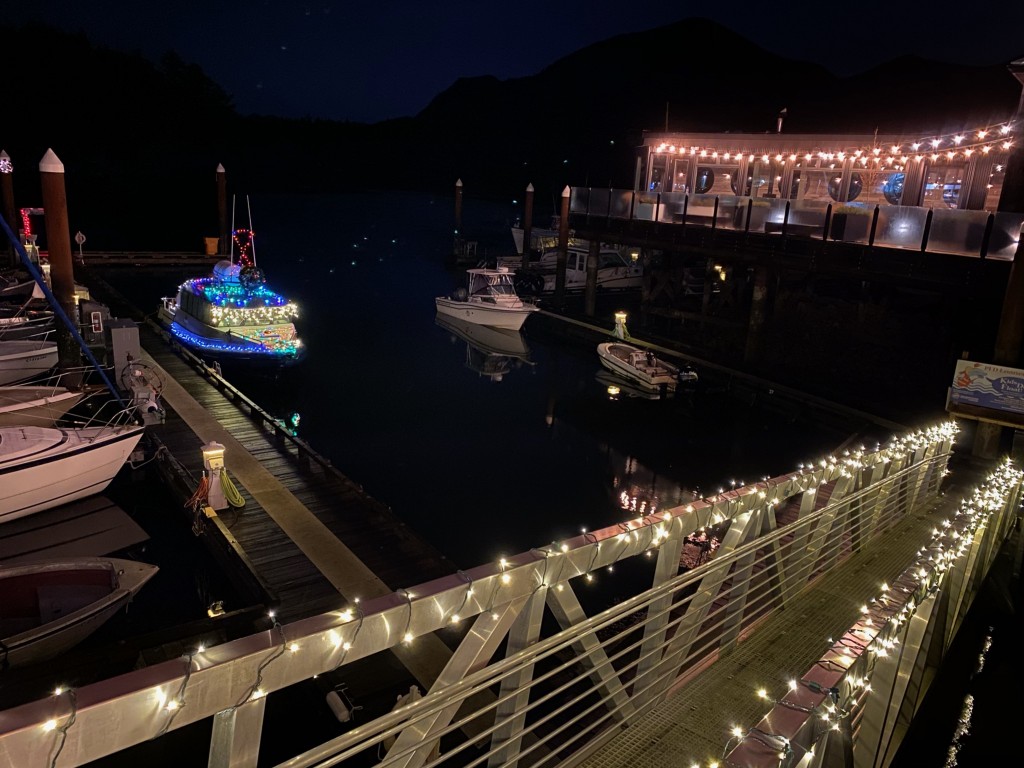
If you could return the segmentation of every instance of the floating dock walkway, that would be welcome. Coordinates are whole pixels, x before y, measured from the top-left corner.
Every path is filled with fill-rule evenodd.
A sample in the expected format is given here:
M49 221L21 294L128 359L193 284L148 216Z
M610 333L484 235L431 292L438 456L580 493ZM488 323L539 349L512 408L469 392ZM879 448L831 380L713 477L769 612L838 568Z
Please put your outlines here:
M226 446L225 463L247 503L241 511L227 510L213 526L224 533L226 540L271 596L282 620L291 620L339 607L339 593L349 600L385 595L397 588L454 572L455 568L436 550L413 533L386 506L372 498L286 430L258 406L186 350L174 351L149 325L141 325L140 342L163 382L162 399L167 407L166 423L148 429L191 481L196 488L203 473L202 445L213 440Z

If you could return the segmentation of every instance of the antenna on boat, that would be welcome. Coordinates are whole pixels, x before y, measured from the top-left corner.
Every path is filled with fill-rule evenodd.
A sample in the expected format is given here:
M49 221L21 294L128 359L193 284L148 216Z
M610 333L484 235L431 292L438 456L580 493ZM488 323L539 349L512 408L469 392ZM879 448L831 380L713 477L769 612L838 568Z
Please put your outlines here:
M252 266L256 267L255 246L254 235L252 223L251 206L248 194L246 196L249 221L249 238L252 262Z
M231 236L229 244L229 261L233 266L233 248L236 236L235 223L236 197L233 193L232 198L232 215Z

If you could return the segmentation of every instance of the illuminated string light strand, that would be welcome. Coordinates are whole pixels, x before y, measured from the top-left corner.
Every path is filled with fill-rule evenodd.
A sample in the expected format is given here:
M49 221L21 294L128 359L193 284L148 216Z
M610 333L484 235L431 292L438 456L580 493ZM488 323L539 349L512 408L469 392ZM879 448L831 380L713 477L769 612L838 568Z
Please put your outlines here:
M347 609L341 613L341 618L349 624L352 620L352 615L354 610L357 619L356 626L351 638L348 640L344 640L332 631L329 636L333 639L335 647L339 647L343 650L340 657L334 668L336 670L340 668L344 663L350 650L357 640L363 625L365 616L357 598L353 609Z
M276 630L280 638L280 645L258 665L256 675L256 679L244 695L231 709L236 709L246 703L261 698L264 694L261 687L263 680L263 671L274 661L282 656L287 648L287 643L282 626L279 622L274 612L270 612L269 616L273 623L272 630Z
M898 171L911 159L952 160L961 156L967 160L976 153L987 155L993 152L1009 151L1014 145L1012 122L1002 122L964 131L926 135L915 140L907 140L894 144L851 147L825 150L818 148L772 153L741 151L720 151L713 147L690 146L680 147L664 141L654 149L656 153L688 155L711 160L738 160L745 158L752 162L756 160L782 162L786 160L822 160L842 162L849 158L865 167L870 163L891 166L899 162Z
M793 744L805 755L813 752L818 743L831 732L840 730L843 722L871 691L870 679L880 658L884 658L898 646L903 654L899 628L911 618L927 597L936 593L955 561L967 554L978 530L985 526L995 511L1002 509L1009 500L1011 491L1020 488L1024 475L1008 458L970 497L961 501L960 508L952 520L945 520L935 529L930 543L919 550L917 558L894 585L882 584L882 597L871 599L861 607L865 627L879 627L873 636L865 629L859 630L866 639L862 642L850 634L835 642L829 639L829 649L842 649L839 659L820 658L817 665L830 672L842 671L850 686L848 701L841 705L841 691L838 686L826 687L813 680L800 679L799 684L825 697L817 707L809 708L784 700L776 700L774 704L819 714L815 734L808 748ZM908 454L921 447L919 435L893 441L888 449L896 454ZM734 742L758 735L734 726L725 746L724 757ZM863 674L851 674L854 664L863 665ZM779 752L781 766L792 752ZM767 698L767 691L759 688L758 697ZM791 679L789 689L794 690L798 682ZM957 430L954 424L950 430L954 436ZM852 651L855 655L846 655L845 650ZM897 609L901 597L906 599Z
M75 690L70 687L66 689L58 689L56 693L58 696L62 693L66 693L70 707L70 712L63 723L58 727L54 721L50 721L43 727L45 728L52 723L53 727L58 733L58 741L52 758L50 762L50 768L55 768L58 758L62 751L66 743L67 735L68 730L73 726L77 718L77 695Z
M401 589L397 591L405 597L407 605L406 622L401 637L403 643L408 644L414 639L410 632L413 609L411 593L406 589Z
M469 597L473 596L474 592L473 584L473 580L468 574L461 570L457 570L457 575L467 584L467 588L460 606L452 617L453 623L457 623L460 619L461 615L467 604Z
M184 658L186 663L184 677L175 695L167 700L163 707L169 714L159 731L151 738L157 738L165 734L169 729L178 713L185 705L185 693L191 676L194 658L201 650L197 649L187 654Z

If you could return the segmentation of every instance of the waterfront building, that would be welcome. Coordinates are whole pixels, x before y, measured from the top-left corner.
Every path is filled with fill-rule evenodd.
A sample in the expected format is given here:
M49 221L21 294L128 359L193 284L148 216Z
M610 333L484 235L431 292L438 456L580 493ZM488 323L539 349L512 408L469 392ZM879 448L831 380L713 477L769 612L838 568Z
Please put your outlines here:
M1006 164L1015 137L1012 123L1008 121L957 132L909 134L775 134L646 132L636 158L634 189L639 192L785 199L814 204L847 203L995 211L998 205Z

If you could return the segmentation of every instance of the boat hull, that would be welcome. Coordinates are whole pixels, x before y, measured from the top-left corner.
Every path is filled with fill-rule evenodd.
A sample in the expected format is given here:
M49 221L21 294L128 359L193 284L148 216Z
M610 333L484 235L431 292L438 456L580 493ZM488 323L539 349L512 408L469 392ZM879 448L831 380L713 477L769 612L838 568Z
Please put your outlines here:
M58 363L58 352L56 343L21 340L0 340L0 386L28 380L52 369Z
M677 383L678 369L659 361L656 366L650 366L651 370L644 370L629 363L629 356L633 353L639 351L637 348L615 342L599 344L598 353L601 364L610 371L652 390L663 390L670 392L675 390Z
M42 431L61 432L64 436L58 445L40 451L22 450L13 458L5 459L0 453L0 524L98 493L105 489L132 453L142 436L143 426L120 427L93 427L71 430L43 430L33 427L4 428L0 433L0 441L14 442L21 434Z
M71 391L60 387L22 386L0 387L0 427L13 426L51 426L84 397L84 393Z
M438 314L448 316L465 322L516 331L520 330L529 315L539 310L530 304L512 308L493 306L471 301L459 301L438 296L435 300Z
M624 268L617 268L598 270L596 287L600 290L611 291L621 291L638 290L642 288L643 276ZM566 277L565 290L569 292L576 292L583 291L586 286L586 273L578 270L567 270ZM556 289L556 274L547 272L543 277L543 293L553 293Z
M134 596L159 570L156 566L127 560L83 557L23 564L0 569L0 591L7 597L0 611L0 666L22 666L51 659L85 639L126 605Z
M183 312L172 313L162 305L158 313L159 321L177 341L199 356L220 361L236 361L273 367L287 367L301 361L305 355L301 346L295 354L283 354L271 351L255 343L246 341L209 327Z

